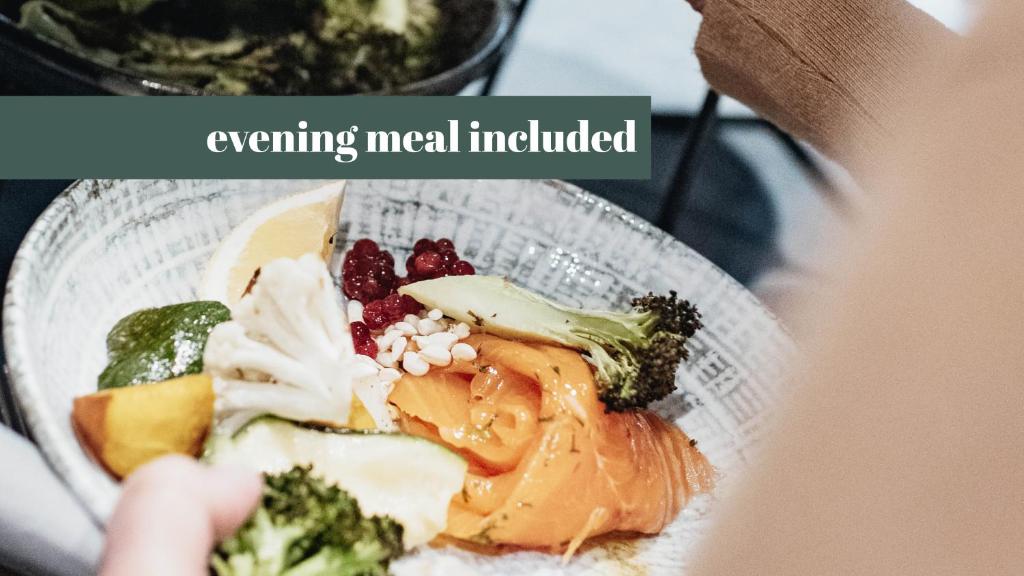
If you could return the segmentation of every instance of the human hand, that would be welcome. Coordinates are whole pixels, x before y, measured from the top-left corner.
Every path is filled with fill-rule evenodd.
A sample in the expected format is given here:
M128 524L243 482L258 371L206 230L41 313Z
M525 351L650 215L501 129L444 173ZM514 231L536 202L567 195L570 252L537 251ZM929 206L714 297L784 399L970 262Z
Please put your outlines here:
M216 543L234 533L255 508L262 490L262 482L258 475L238 470L206 466L184 456L169 456L157 460L142 467L125 480L121 498L108 524L106 545L100 576L207 576L209 556Z

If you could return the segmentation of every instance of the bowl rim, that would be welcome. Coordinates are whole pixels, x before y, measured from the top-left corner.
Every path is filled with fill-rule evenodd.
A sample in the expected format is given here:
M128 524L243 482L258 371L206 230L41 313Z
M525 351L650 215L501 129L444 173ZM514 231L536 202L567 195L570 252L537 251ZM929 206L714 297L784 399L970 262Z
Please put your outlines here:
M51 222L80 207L70 196L87 182L123 182L128 180L77 179L73 182L52 201L34 223L20 245L12 263L0 311L2 334L0 340L6 354L5 359L9 385L20 408L27 431L53 470L98 526L102 528L106 521L97 510L98 494L92 492L70 464L75 456L69 452L74 444L66 442L54 418L47 419L38 409L47 402L33 367L26 360L29 356L27 339L22 337L31 319L26 316L25 300L33 267L32 259ZM799 351L792 333L776 314L748 289L718 266L689 246L641 217L576 185L557 179L524 179L547 189L551 193L566 192L586 202L601 203L610 214L634 231L652 233L661 241L666 241L697 257L728 286L751 299L753 304L777 330L778 342L793 352ZM484 182L488 180L467 180Z
M224 96L183 84L161 81L137 72L96 61L54 40L20 28L8 15L0 12L0 45L27 54L38 65L42 65L96 88L118 95ZM494 14L474 47L471 55L456 65L419 80L392 89L361 93L337 94L325 94L324 96L361 96L376 95L441 94L440 87L462 76L466 77L465 85L479 78L479 72L495 61L506 47L511 35L514 16L510 0L488 0L494 4Z

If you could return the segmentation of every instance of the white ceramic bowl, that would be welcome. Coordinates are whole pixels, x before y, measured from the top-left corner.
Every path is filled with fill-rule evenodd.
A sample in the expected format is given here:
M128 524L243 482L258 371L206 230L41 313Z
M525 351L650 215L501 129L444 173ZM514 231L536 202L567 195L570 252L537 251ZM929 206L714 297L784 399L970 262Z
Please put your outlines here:
M379 240L401 262L414 239L424 236L452 238L460 251L483 273L506 275L529 288L566 303L600 307L626 307L632 295L673 289L697 304L707 324L692 343L692 361L678 374L680 393L658 405L659 413L681 425L699 444L727 481L739 476L765 426L794 345L780 324L750 293L701 256L639 218L570 185L554 181L387 181L350 181L341 226L351 240L366 236ZM51 204L30 231L13 264L5 300L3 333L12 384L32 434L53 467L101 523L117 498L117 485L81 451L68 421L73 397L95 391L96 377L105 363L104 335L120 317L137 309L193 299L201 271L220 238L253 211L276 197L314 187L312 181L79 181ZM565 568L552 556L527 551L490 558L453 550L430 550L403 561L395 569L404 574L500 573L508 576L548 574L614 574L679 575L706 525L709 499L692 504L661 536L624 543L608 543L587 549Z

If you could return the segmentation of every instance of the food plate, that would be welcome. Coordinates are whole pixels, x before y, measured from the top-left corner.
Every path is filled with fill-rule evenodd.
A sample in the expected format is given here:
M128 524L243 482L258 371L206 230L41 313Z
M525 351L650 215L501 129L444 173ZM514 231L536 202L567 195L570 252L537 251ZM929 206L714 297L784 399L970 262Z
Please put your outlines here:
M690 343L692 357L678 375L679 392L655 406L661 415L685 428L720 472L720 484L713 497L697 498L660 536L626 540L605 538L588 545L566 566L557 555L522 552L486 556L450 547L423 550L394 564L395 574L613 574L678 575L706 527L709 510L744 469L762 436L794 346L786 331L754 296L704 258L641 219L571 185L556 181L423 181L381 180L349 182L341 225L347 238L373 237L399 257L419 237L450 237L482 273L511 276L522 286L568 304L600 308L625 308L637 293L677 291L701 308L706 326ZM32 434L55 469L101 523L118 497L118 486L82 452L68 421L73 397L92 392L105 360L104 337L116 320L139 308L193 299L204 267L220 239L250 214L273 199L319 185L310 181L88 181L75 182L37 221L15 259L4 305L4 337L12 383Z
M33 93L110 93L124 95L203 95L203 91L193 86L122 68L91 58L77 50L19 26L17 14L0 12L0 49L5 55L5 62L19 77L21 85L34 87ZM477 0L445 0L443 9L451 12L459 24L451 33L446 46L451 50L442 69L427 77L379 93L417 95L455 95L471 82L486 73L500 55L509 38L513 22L513 11L510 3L504 0L481 1Z

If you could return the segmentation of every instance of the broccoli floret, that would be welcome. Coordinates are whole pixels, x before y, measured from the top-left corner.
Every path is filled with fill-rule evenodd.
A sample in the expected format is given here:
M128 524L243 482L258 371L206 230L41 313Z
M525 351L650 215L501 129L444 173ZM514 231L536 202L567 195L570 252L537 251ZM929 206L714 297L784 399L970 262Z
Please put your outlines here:
M235 535L218 546L211 558L211 565L218 576L386 576L389 562L403 553L401 525L387 517L364 517L356 501L344 491L311 475L311 467L296 467L287 472L265 476L262 503Z
M600 398L612 412L641 408L672 393L675 389L675 375L679 365L690 356L685 344L702 326L700 313L688 301L678 299L676 292L672 291L668 296L650 294L632 300L633 313L621 314L598 312L581 312L593 318L582 324L577 333L590 341L585 349L598 375ZM636 336L621 339L615 330L601 329L603 323L622 323Z
M702 325L700 313L688 301L679 299L675 291L666 296L652 294L632 300L633 310L629 312L588 311L565 307L518 287L501 278L484 276L453 276L410 284L399 289L400 293L409 295L429 308L439 308L448 316L478 327L484 331L505 337L556 343L579 349L594 367L600 397L609 411L623 411L643 408L653 401L666 397L675 390L675 375L680 363L688 358L687 342Z

